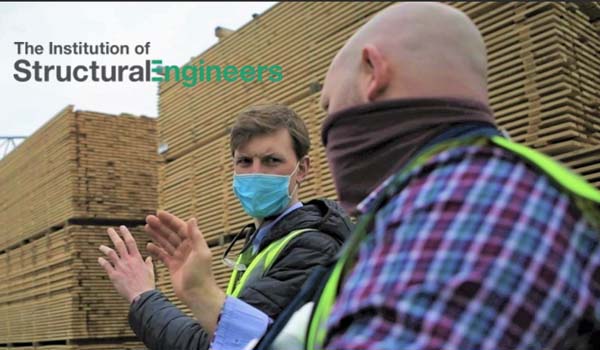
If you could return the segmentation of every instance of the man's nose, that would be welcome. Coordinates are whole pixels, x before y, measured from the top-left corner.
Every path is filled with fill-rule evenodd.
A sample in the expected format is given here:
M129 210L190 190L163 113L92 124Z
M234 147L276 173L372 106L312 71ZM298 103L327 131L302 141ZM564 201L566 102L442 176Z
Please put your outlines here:
M263 168L260 160L256 159L253 159L252 163L251 172L254 173L261 173L263 172Z

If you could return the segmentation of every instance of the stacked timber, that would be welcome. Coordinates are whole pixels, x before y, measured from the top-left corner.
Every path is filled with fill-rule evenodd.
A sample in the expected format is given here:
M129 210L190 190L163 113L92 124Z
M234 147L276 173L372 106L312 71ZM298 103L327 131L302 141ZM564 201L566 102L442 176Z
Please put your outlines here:
M593 29L588 17L574 4L545 2L529 3L510 2L506 3L491 2L486 4L462 3L456 6L470 15L482 32L488 50L490 102L499 125L506 129L514 140L535 148L552 156L556 156L600 143L599 105L600 99L599 81L600 59L597 54L600 43L600 39Z
M82 111L74 111L72 106L68 106L0 161L0 251L33 237L52 227L63 226L67 220L77 218L143 220L145 215L156 210L157 175L156 136L155 119L122 115L118 116Z
M127 321L128 303L117 294L103 269L98 265L97 258L102 255L97 249L101 244L113 246L106 232L107 227L100 225L68 225L56 231L48 231L41 237L8 251L0 256L0 268L4 283L0 296L0 336L2 343L18 343L127 337L134 337ZM137 239L140 251L145 255L146 232L140 226L129 228L133 236Z
M157 182L158 174L157 135L155 119L122 114L118 116L86 111L75 111L72 106L68 106L0 161L0 274L3 282L0 288L0 348L71 349L143 349L128 325L128 303L117 294L97 259L102 253L97 249L101 244L112 246L106 231L108 227L127 225L138 242L143 255L148 256L144 248L148 238L142 227L146 215L154 213L157 206Z

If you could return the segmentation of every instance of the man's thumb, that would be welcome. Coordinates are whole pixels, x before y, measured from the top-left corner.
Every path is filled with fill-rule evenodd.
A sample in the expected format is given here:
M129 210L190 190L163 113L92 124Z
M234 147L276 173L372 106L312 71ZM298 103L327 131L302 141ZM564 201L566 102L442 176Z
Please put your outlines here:
M191 218L193 219L188 220L188 230L193 244L196 245L203 242L203 236L202 234L198 228L197 224L197 220L195 218Z
M152 258L153 257L149 256L145 259L145 264L148 266L146 267L153 268L153 265Z

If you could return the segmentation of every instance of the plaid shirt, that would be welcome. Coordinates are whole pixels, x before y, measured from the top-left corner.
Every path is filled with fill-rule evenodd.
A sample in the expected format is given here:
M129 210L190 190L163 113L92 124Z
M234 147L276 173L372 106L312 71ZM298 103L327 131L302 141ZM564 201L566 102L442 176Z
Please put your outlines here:
M571 348L578 332L590 332L580 326L583 319L600 320L600 233L592 228L566 194L558 190L549 179L511 153L493 146L465 146L444 151L406 175L403 189L376 213L374 228L360 246L356 264L347 276L328 322L329 339L326 349L453 350L565 350ZM365 213L388 181L361 203L359 209Z

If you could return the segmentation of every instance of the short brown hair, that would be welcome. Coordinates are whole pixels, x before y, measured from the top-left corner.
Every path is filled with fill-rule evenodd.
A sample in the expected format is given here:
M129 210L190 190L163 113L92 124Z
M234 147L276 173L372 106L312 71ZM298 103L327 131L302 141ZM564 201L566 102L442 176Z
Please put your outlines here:
M247 108L240 113L231 129L230 138L230 145L232 156L236 149L254 137L260 135L267 135L282 129L287 129L292 139L294 150L298 160L307 155L310 148L310 139L308 131L304 122L292 109L284 105L278 104L271 104L267 105L257 105Z

